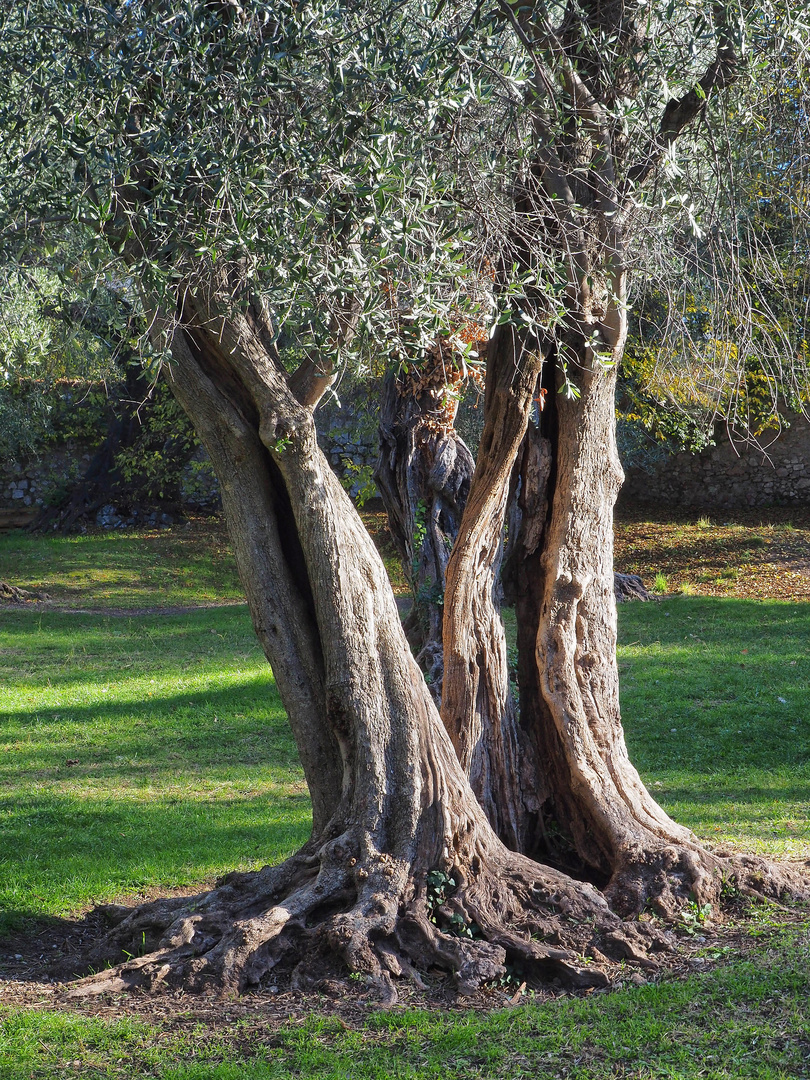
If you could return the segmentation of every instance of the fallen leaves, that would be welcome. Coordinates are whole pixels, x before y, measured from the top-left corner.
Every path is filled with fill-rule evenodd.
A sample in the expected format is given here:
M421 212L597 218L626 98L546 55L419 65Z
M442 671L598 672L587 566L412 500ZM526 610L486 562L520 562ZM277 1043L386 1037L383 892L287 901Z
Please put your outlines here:
M615 569L621 572L639 574L649 585L658 573L666 576L670 592L686 591L694 595L801 601L810 600L810 507L771 508L758 511L726 511L723 524L707 524L704 517L698 525L699 512L652 506L626 508L617 512L615 531Z

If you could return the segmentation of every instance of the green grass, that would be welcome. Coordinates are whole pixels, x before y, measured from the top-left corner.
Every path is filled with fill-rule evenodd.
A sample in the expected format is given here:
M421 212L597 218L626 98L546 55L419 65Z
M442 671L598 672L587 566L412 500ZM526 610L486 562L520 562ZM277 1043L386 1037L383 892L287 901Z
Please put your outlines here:
M340 1018L315 1015L274 1026L264 1019L259 998L254 1013L213 1026L195 1023L193 1012L166 1022L149 1023L126 1016L110 1019L67 1013L0 1009L0 1078L11 1080L77 1075L86 1078L146 1076L169 1080L281 1080L290 1076L319 1080L465 1080L469 1077L604 1080L614 1077L727 1080L799 1080L810 1076L810 935L804 930L775 930L748 955L679 981L667 980L581 999L565 999L482 1014L412 1009L369 1014L364 1022L348 1025Z
M71 913L96 901L128 896L148 887L179 887L210 880L229 869L279 861L305 840L309 824L309 803L291 734L269 668L257 644L244 606L178 616L122 617L84 616L23 610L0 612L0 912L5 924L17 925L24 916Z
M281 859L306 837L309 807L294 747L268 667L256 643L244 606L167 616L120 617L10 608L0 613L0 899L4 925L17 925L26 915L69 914L96 902L136 895L145 889L194 886L230 869ZM707 839L777 856L810 857L810 652L810 605L681 597L620 608L622 707L631 755L649 786L671 814ZM121 544L127 539L133 588L153 569L153 541L114 536L95 550L99 578L120 564ZM71 554L78 541L49 539L47 550ZM63 560L46 572L49 581L62 572ZM22 542L42 554L35 537Z
M666 594L668 590L667 576L660 572L655 574L652 590L653 591L658 594Z
M278 861L297 847L309 832L309 804L283 710L243 605L169 616L79 615L30 607L0 610L0 928L25 928L44 915L76 915L92 903L137 897L147 891L198 886L231 869ZM356 1024L317 1015L273 1027L257 1010L212 1026L189 1014L154 1020L96 1017L65 1010L0 1008L0 1080L77 1076L93 1078L147 1076L167 1080L274 1080L278 1078L439 1080L471 1077L606 1080L610 1077L810 1080L810 949L808 931L779 927L765 908L752 952L679 981L665 978L641 987L482 1014L397 1009ZM747 850L810 858L810 605L680 596L619 608L623 714L631 756L663 806L705 838ZM74 606L120 608L234 599L239 591L224 545L175 531L137 538L130 534L60 540L15 536L0 539L0 576L25 587L43 586ZM181 594L185 556L203 573L203 584Z
M98 532L75 536L31 535L18 530L0 536L0 579L27 590L44 590L58 603L85 608L108 607L188 606L245 599L230 551L220 523L201 519L182 527L144 532Z
M705 838L773 856L810 858L810 604L678 596L655 604L626 604L620 610L621 702L630 755L647 784L670 814Z

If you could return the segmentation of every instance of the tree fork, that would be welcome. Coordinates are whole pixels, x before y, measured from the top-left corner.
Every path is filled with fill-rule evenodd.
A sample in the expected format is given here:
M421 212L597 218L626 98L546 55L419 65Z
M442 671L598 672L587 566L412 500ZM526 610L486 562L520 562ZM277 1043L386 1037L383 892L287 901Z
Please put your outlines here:
M193 989L242 990L275 970L293 970L297 985L311 985L352 970L364 974L384 1000L394 1000L393 978L440 966L453 972L459 991L468 993L518 964L537 985L553 977L570 986L608 985L612 957L649 965L648 949L667 946L666 938L649 927L626 927L593 887L507 850L495 835L471 790L403 634L385 570L353 507L318 449L312 419L285 390L279 369L262 370L263 391L244 364L250 329L236 319L212 336L197 321L176 333L171 380L182 402L193 402L193 416L223 478L223 493L234 543L262 643L271 660L313 793L314 835L299 853L278 867L229 876L208 894L143 905L125 916L88 958L89 963L117 962L117 967L82 980L72 992L82 995L132 987L186 986ZM283 482L294 517L283 525L296 531L312 600L277 534L285 503L278 496L274 468ZM431 885L431 871L443 875L444 892ZM585 951L602 960L583 965ZM282 447L278 428L288 433Z

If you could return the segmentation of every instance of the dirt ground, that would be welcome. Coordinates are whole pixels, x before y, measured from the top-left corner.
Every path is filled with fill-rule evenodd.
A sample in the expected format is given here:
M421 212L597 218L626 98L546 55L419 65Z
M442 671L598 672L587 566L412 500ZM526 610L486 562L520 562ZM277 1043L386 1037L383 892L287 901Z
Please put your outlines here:
M656 574L665 576L667 593L683 591L696 595L801 601L810 600L810 507L776 507L758 510L722 511L718 514L653 506L627 506L620 503L616 514L615 537L615 567L619 572L640 574L649 589L655 585Z
M126 1014L160 1026L166 1031L196 1030L200 1024L214 1032L238 1026L239 1050L248 1054L271 1044L280 1025L302 1022L313 1013L337 1017L348 1028L361 1024L369 1013L380 1008L378 993L353 980L334 980L318 994L291 990L282 978L266 980L262 986L239 997L192 994L172 990L152 995L138 992L75 999L68 997L70 985L52 974L55 956L60 969L104 930L103 920L93 911L80 920L44 919L34 932L21 933L3 939L0 955L0 1005L37 1010L72 1011L82 1015L112 1019ZM614 981L606 988L574 992L547 986L540 988L510 985L486 988L470 997L459 997L449 977L439 972L426 974L424 990L402 979L398 985L398 1006L440 1011L486 1011L562 997L609 993L625 986L642 985L652 979L679 979L722 963L729 954L744 955L757 946L747 927L746 910L742 907L722 924L677 928L672 933L673 952L655 956L662 961L659 970L653 973L632 963L617 965ZM806 925L806 913L784 910L779 917L780 924Z

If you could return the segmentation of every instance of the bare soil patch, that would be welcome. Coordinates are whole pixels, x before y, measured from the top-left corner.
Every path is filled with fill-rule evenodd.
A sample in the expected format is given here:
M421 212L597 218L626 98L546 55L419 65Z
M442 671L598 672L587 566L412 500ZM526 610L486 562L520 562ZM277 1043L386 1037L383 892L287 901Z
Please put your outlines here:
M161 1026L166 1030L193 1030L203 1024L213 1034L237 1027L238 1048L245 1056L273 1043L280 1026L304 1022L312 1013L337 1018L346 1029L362 1025L369 1013L381 1008L378 989L348 978L333 981L318 993L291 989L288 979L267 977L260 986L238 997L181 991L110 993L83 999L67 998L71 983L51 973L77 958L110 929L100 909L79 918L39 920L29 931L3 938L0 954L0 1005L80 1014L111 1019L125 1014ZM724 922L678 928L672 936L676 946L670 954L656 954L661 966L653 974L633 964L625 965L605 988L573 990L548 985L536 990L513 984L482 987L474 995L460 996L450 976L440 972L426 974L423 988L401 980L397 1008L466 1012L498 1009L566 997L583 997L711 970L731 955L742 957L760 947L763 930L755 909L741 903L726 913ZM786 909L779 912L779 926L807 925L807 912ZM162 891L161 895L190 895L189 890Z

